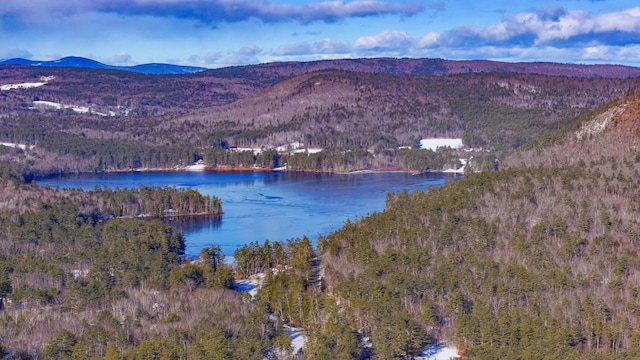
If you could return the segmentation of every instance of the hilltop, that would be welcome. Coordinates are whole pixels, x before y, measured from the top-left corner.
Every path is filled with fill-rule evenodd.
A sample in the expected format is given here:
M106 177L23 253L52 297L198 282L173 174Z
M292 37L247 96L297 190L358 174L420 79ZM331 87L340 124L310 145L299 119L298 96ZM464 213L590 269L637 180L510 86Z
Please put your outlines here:
M576 77L601 77L620 78L640 76L640 68L622 65L608 64L589 65L585 64L568 64L548 62L525 62L515 63L485 60L451 60L435 58L363 58L359 59L343 59L302 62L279 62L214 69L206 71L217 76L242 77L261 77L267 79L284 78L315 71L332 69L349 71L411 75L449 75L453 74L486 72L505 73L525 73L547 75L558 75Z

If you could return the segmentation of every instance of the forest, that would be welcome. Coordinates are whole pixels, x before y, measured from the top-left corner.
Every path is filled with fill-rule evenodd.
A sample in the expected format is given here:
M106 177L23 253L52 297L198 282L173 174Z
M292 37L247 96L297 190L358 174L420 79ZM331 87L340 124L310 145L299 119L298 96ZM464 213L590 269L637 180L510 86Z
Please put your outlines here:
M219 200L203 196L192 190L177 190L173 188L108 189L98 188L90 192L78 190L59 190L22 183L15 165L2 163L2 194L14 193L14 204L2 204L0 250L0 355L13 359L93 359L97 358L122 359L228 359L232 358L255 359L272 358L290 348L290 338L283 333L283 319L275 318L269 308L277 306L276 299L253 303L233 290L234 270L226 261L218 246L203 248L199 257L192 259L184 256L185 244L183 236L162 220L143 218L135 214L163 215L167 205L176 211L174 215L191 215L213 210L221 212ZM309 281L310 263L315 254L308 239L272 244L278 251L270 266L284 266L297 276ZM283 273L275 278L282 282Z
M465 359L634 359L640 357L640 260L640 151L637 145L640 134L640 83L637 78L591 78L519 73L465 73L435 76L324 70L286 77L276 71L252 82L246 79L256 68L237 69L211 74L159 78L108 71L88 72L105 93L98 99L80 84L85 74L62 69L48 88L1 93L0 141L36 146L32 148L0 147L0 357L10 359L415 359L431 343L454 345ZM33 184L37 176L77 172L126 171L144 168L178 169L199 160L211 167L238 166L270 169L285 166L291 171L346 172L363 168L422 172L456 166L459 156L474 157L474 165L464 177L427 191L388 194L385 211L346 221L345 226L315 240L305 237L279 242L253 242L237 249L231 262L215 244L202 250L198 257L185 257L185 238L164 220L176 216L204 216L224 212L220 199L190 189L143 187L132 189L56 189ZM58 101L80 101L131 109L129 117L99 117L68 112L27 109L35 97ZM415 149L416 141L427 136L460 136L469 151ZM324 150L317 153L281 153L269 146L295 141ZM292 353L290 327L301 328L307 340L302 353ZM259 282L256 295L238 291L234 284L241 278ZM21 81L26 70L13 67L0 78ZM128 90L110 98L109 81ZM236 150L236 146L264 147L262 152ZM446 63L433 63L433 71L445 71ZM142 94L125 104L124 95Z

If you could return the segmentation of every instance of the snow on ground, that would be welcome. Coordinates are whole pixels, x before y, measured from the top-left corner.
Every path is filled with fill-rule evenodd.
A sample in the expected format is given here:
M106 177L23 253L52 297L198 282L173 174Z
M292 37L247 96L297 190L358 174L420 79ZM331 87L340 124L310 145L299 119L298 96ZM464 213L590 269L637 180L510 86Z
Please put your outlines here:
M429 149L435 151L440 147L450 147L453 149L458 149L463 147L462 139L458 138L432 138L428 139L420 139L420 149Z
M443 343L433 344L426 348L422 350L421 356L415 359L432 360L447 360L455 358L459 358L458 352L457 348L453 347L446 346Z
M303 328L292 327L284 324L284 332L290 336L291 340L292 354L297 354L303 349L305 345L307 340L307 336L303 334Z
M442 171L442 173L451 174L464 174L465 172L465 166L463 166L457 169L446 169Z
M0 91L6 91L16 89L22 89L33 88L45 85L48 82L37 82L35 83L28 83L10 84L0 85Z
M320 148L310 148L304 149L304 148L302 149L296 149L291 151L292 154L301 153L313 154L321 152L324 149Z
M77 270L72 270L72 272L74 279L86 278L89 272L89 270L87 269L82 270L76 269Z
M265 275L263 274L252 275L249 279L234 280L234 289L239 292L248 292L252 298L256 296L258 290L262 284L264 280Z
M232 147L231 150L234 150L240 152L246 151L250 151L254 153L256 155L260 154L263 150L262 148L252 148L236 147Z
M35 148L35 146L34 145L30 145L14 143L4 142L0 142L0 145L8 147L17 148L24 150L28 148L31 149Z
M189 171L204 171L205 169L205 164L201 163L197 163L192 165L186 166L186 170Z
M303 147L303 144L297 141L287 144L276 147L276 151L281 152L289 151L291 150L295 150L299 149Z
M61 109L63 108L62 104L54 102L46 101L33 101L34 106L35 105L39 105L53 107L57 109Z
M275 148L277 152L288 152L291 154L303 153L309 154L313 154L321 152L324 149L320 148L305 148L302 143L296 141L289 144L282 145Z
M253 298L257 293L257 291L259 283L257 279L244 279L242 280L238 280L234 281L234 289L239 292L248 292Z
M234 289L239 292L248 292L252 298L256 296L257 292L265 278L265 274L259 274L251 276L249 279L234 280ZM290 326L288 325L284 325L284 332L289 336L291 340L292 354L296 354L304 348L308 337L303 333L304 329Z
M91 113L102 116L107 116L107 114L96 112L92 112L90 108L71 105L64 105L59 103L48 101L33 101L34 106L43 106L52 107L56 109L72 109L74 112L86 114L87 113Z
M322 148L291 148L290 154L316 154L322 151ZM249 148L237 147L233 147L229 150L242 151L250 151L257 155L261 153L266 149L262 148ZM286 144L275 148L279 152L287 151L289 149ZM297 143L291 143L295 145Z

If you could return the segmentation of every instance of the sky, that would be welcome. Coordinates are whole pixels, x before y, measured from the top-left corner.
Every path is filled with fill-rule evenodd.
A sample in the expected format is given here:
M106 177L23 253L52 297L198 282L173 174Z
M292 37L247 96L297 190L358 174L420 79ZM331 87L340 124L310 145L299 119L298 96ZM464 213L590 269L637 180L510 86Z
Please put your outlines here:
M569 63L610 63L640 66L640 5L637 0L569 0L560 2L543 0L467 0L319 0L3 0L0 4L0 59L19 57L34 60L54 60L67 56L82 56L112 65L128 66L146 63L168 63L212 68L279 61L305 61L327 59L375 57L440 58L457 60L480 59L514 62L547 61Z

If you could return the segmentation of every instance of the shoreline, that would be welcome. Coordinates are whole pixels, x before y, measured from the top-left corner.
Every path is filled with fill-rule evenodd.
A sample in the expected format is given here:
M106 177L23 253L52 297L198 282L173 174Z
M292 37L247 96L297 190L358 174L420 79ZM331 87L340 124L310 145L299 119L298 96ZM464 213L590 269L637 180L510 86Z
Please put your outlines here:
M161 215L143 214L134 216L130 215L126 216L116 216L106 220L117 219L143 219L147 220L152 219L160 219L162 220L176 218L200 217L215 216L223 215L224 211L213 211L211 212L202 212L190 214L186 213L175 214L169 215Z
M188 213L183 213L167 215L153 215L147 214L138 216L128 217L117 217L120 218L133 218L154 219L154 218L161 219L182 218L187 217L199 217L199 216L203 217L210 216L222 215L225 213L222 211L212 211L210 212L202 212L190 214Z
M271 168L251 167L221 166L209 167L205 166L196 170L187 168L188 166L179 166L168 168L148 168L126 169L113 169L98 171L86 171L60 172L48 174L31 175L32 180L43 179L48 177L87 174L111 174L124 173L147 172L175 172L196 173L209 172L213 173L236 172L244 172L277 173L281 172L300 173L305 173L345 175L373 174L388 173L403 173L411 175L437 174L458 175L465 175L457 171L449 169L436 170L416 171L397 168L359 169L361 170L339 171L328 171L304 169Z

